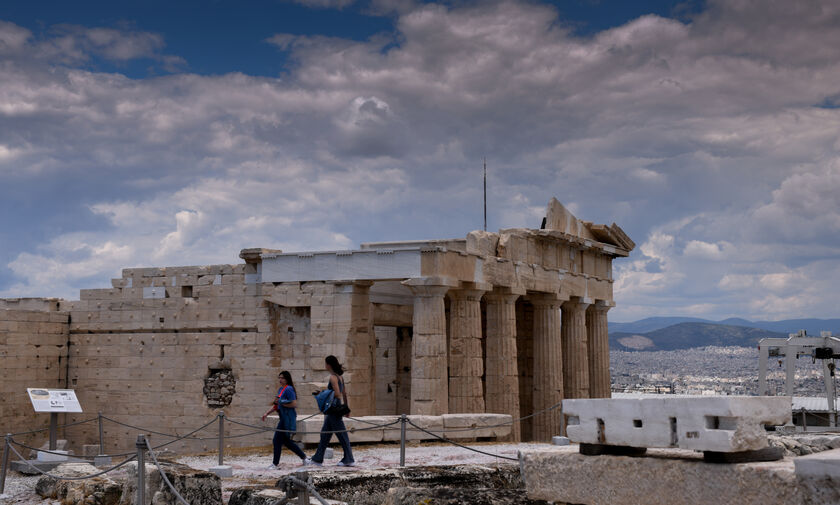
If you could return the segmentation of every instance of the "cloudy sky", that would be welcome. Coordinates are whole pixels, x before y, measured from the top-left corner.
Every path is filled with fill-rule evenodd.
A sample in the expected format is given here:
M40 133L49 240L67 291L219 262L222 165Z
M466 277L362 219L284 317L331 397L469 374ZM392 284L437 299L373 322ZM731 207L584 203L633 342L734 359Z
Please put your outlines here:
M710 0L698 2L580 0L419 3L409 0L318 0L247 2L147 2L132 8L121 2L19 2L0 5L0 296L77 296L79 288L107 286L123 267L237 262L241 247L268 247L293 250L351 248L363 241L462 236L481 227L481 157L487 156L489 171L489 228L538 226L549 198L555 195L583 220L620 224L639 245L630 258L615 262L617 307L610 318L622 322L650 315L759 318L838 317L835 289L840 282L840 4L835 1Z

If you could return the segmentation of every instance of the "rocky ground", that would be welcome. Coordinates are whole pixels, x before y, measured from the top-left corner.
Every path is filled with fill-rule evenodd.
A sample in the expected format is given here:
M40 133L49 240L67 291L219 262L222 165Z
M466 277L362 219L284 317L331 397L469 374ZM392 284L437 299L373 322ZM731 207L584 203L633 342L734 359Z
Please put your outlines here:
M358 445L354 449L357 465L354 469L334 466L341 459L340 450L320 468L306 467L316 485L327 497L346 500L356 505L372 505L376 503L467 503L534 504L525 499L520 487L517 462L472 452L458 447L433 443L415 443L407 447L406 460L409 470L398 472L399 445ZM244 449L231 449L224 461L233 467L234 477L221 480L222 503L259 504L255 491L241 492L235 500L230 500L235 489L248 487L254 490L273 486L282 478L301 469L299 460L285 450L278 469L269 468L271 454L268 447ZM784 447L788 458L840 447L840 434L770 434L770 445ZM63 501L55 499L43 499L34 491L39 478L10 473L6 483L6 498L0 498L1 505L37 503L60 505ZM516 458L519 450L534 449L543 445L533 444L474 443L470 447L501 456ZM209 453L201 455L184 455L173 459L179 463L201 471L217 465L217 454ZM121 469L108 476L115 481L129 478L128 471Z
M285 449L278 469L268 469L271 462L271 453L268 447L231 449L224 462L233 467L234 477L222 479L223 502L227 504L234 489L245 486L272 486L282 477L301 469L300 460ZM511 464L515 462L473 452L455 446L424 442L408 444L406 455L406 466L484 465L491 468L495 465ZM356 472L367 470L394 468L399 466L399 446L394 444L378 444L374 445L359 445L353 448L357 466L353 468L343 468L335 466L341 458L340 448L332 459L325 459L323 468L307 468L315 473ZM34 492L38 477L28 477L12 472L6 480L6 499L0 499L1 505L16 504L41 503L45 505L60 505L58 500L43 500ZM475 443L468 446L487 452L516 459L519 449L539 447L538 444ZM199 470L206 470L218 464L217 455L213 453L199 455L187 455L173 458L177 462ZM120 469L108 475L116 480L123 479L128 475L125 470ZM315 451L307 450L308 455Z

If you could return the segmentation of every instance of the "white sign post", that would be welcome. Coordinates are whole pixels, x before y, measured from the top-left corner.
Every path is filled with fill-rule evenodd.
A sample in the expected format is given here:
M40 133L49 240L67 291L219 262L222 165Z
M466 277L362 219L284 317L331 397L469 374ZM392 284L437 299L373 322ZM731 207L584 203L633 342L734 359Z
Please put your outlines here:
M26 388L35 412L50 412L49 451L56 451L57 427L58 413L81 413L82 409L74 390L64 389Z

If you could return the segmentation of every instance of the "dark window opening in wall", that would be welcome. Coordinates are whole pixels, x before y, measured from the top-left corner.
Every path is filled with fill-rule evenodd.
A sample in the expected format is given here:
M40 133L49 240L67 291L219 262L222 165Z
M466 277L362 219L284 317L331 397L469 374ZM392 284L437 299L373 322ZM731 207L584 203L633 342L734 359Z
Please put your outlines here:
M193 296L193 286L186 286L186 285L181 287L181 296L185 298L192 298Z

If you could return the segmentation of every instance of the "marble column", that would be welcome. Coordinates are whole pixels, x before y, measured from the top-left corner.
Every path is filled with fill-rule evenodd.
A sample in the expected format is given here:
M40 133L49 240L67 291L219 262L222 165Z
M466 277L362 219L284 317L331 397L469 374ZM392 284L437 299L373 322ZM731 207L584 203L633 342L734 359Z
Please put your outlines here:
M482 379L484 371L482 344L481 299L486 289L466 289L456 289L449 291L450 303L449 348L448 364L449 374L448 413L485 413L485 403Z
M588 355L590 398L611 398L610 362L608 338L608 332L607 313L612 306L607 303L599 301L589 306L586 311L587 347Z
M561 333L563 360L563 372L564 398L589 398L589 372L587 344L586 309L591 304L583 299L576 297L562 304L562 328Z
M561 302L555 294L543 294L528 297L534 309L533 340L533 412L539 412L558 404L564 396L563 369L564 361L562 356L560 314ZM551 441L551 436L562 435L562 413L559 407L533 417L533 440L542 442Z
M448 382L446 322L444 297L452 286L438 283L434 284L426 279L411 279L402 283L409 287L414 295L411 374L410 414L421 415L440 415L448 413Z
M486 311L485 406L488 413L510 414L514 419L520 418L518 363L516 323L516 300L520 297L520 293L513 293L508 290L497 289L485 295ZM514 423L509 441L521 441L520 423Z

